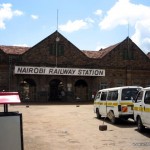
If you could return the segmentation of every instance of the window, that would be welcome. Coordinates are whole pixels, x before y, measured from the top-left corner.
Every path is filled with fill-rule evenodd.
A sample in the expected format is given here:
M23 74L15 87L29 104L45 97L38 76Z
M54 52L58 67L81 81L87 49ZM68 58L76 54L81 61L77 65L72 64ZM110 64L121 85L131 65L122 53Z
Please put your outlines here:
M58 56L63 56L64 54L64 45L60 44L58 46Z
M137 97L136 102L141 102L142 100L143 95L143 91L142 91L138 93Z
M104 89L107 88L107 83L100 83L100 89Z
M109 91L107 100L117 100L118 98L118 91Z
M106 101L107 93L108 92L102 92L101 97L101 101Z
M56 55L56 46L53 44L51 44L49 50L49 54L52 55Z
M63 56L64 54L64 46L65 45L61 44L56 45L56 42L55 44L51 44L49 50L49 54L52 55L56 56L56 49L57 51L57 56ZM56 48L57 45L57 50Z
M123 54L123 56L124 60L134 60L134 53L133 49L124 49Z
M134 100L136 97L139 91L139 89L137 88L126 88L122 90L122 95L121 99L124 100Z
M148 91L145 93L144 102L146 104L150 104L150 91Z

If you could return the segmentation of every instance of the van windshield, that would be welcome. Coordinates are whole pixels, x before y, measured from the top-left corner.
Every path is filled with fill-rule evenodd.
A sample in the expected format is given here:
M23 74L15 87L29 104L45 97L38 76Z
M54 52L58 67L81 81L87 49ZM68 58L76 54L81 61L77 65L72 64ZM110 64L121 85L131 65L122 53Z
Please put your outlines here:
M136 97L140 89L138 88L126 88L122 90L122 95L121 100L134 100Z

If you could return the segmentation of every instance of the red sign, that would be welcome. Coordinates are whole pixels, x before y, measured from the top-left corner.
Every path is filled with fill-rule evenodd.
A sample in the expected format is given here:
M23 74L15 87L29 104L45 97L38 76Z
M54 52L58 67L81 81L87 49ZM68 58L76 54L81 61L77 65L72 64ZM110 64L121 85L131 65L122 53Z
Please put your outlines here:
M20 98L18 92L0 92L0 104L9 104L16 103L20 103Z

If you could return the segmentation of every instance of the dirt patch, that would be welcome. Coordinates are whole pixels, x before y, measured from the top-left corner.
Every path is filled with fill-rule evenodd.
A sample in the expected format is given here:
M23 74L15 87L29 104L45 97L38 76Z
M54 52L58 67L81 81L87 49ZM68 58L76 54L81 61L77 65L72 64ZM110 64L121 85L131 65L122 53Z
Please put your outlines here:
M9 111L19 111L23 116L23 124L24 146L24 150L87 150L85 149L92 150L96 150L100 149L109 150L128 150L139 149L150 150L150 144L149 140L150 136L150 130L147 130L145 134L141 134L136 130L137 128L133 121L122 122L117 125L112 125L107 119L104 123L107 127L106 131L99 131L99 125L103 125L103 120L98 120L95 116L93 109L93 105L30 105L28 108L24 105L9 105ZM4 109L0 105L0 111ZM143 144L145 146L139 146Z

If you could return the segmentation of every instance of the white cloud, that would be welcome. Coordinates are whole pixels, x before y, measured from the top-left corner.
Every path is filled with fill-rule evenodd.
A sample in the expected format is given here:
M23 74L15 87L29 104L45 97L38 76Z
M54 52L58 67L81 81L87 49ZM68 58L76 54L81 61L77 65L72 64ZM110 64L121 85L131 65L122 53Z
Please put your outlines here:
M101 43L99 41L96 46L95 50L98 51L101 49L103 49L107 47L108 46L101 45Z
M78 31L79 30L87 27L87 23L85 21L81 20L76 20L72 22L70 19L66 24L62 25L59 25L59 28L61 31L70 32Z
M30 47L26 44L14 44L13 46L26 47Z
M36 20L40 17L36 15L35 15L31 15L31 18L35 20Z
M133 37L131 37L133 41L143 49L145 49L143 50L147 53L149 50L150 52L150 19L144 19L146 20L141 20L137 22L136 21L135 28L135 33L131 36Z
M4 4L0 4L0 29L5 29L6 28L5 25L5 21L8 20L12 19L14 16L19 16L23 14L24 13L18 10L14 10L13 12L12 7L13 6L9 3L6 3Z
M85 21L88 23L94 23L94 20L90 18L86 18Z
M16 16L19 16L23 15L23 12L18 10L16 10L12 13Z
M96 15L101 16L102 14L102 10L97 10L93 13Z
M100 28L103 30L110 30L120 25L127 25L129 22L129 25L135 29L135 33L133 34L132 39L138 46L145 49L145 51L150 51L150 7L140 4L134 4L129 1L131 0L118 0L114 6L108 11L106 15L101 21L99 24Z
M90 27L93 22L94 24L94 20L91 19L91 18L87 18L84 20L77 20L73 21L69 20L66 24L60 25L59 24L59 29L62 31L69 32L69 33L80 30L81 29L86 29Z

